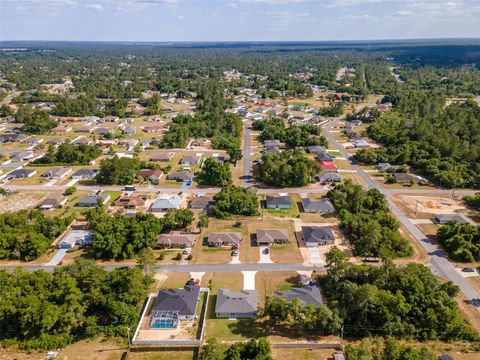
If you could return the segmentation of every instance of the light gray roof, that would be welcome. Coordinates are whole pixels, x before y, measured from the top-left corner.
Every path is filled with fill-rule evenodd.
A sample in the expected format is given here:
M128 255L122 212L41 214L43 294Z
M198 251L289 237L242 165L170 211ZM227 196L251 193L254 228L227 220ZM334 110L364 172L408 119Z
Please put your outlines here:
M335 238L332 230L330 227L310 226L302 226L303 238L305 242L314 242L316 243L327 240L328 241L333 241Z
M177 209L180 207L181 197L177 195L174 196L159 198L155 200L151 207L152 210L159 209L168 209L173 208Z
M195 234L186 233L182 233L178 231L174 231L166 234L160 234L157 240L157 245L168 245L191 246L195 242L196 236Z
M313 200L309 198L302 198L301 201L302 201L302 205L305 210L307 210L325 213L330 213L334 211L334 208L332 204L328 198L322 198L318 200Z
M233 292L228 289L218 289L215 310L216 313L234 313L239 314L256 312L258 309L258 295L256 290L243 290L239 292Z
M93 177L96 175L96 171L91 169L79 169L79 170L75 172L72 176L73 177L80 177L78 176L87 177Z
M307 148L310 154L311 153L315 153L319 154L322 153L326 153L326 148L323 146L308 146Z
M317 176L319 182L334 181L341 181L342 179L341 175L338 173L336 172L327 171L323 172L320 172Z
M303 306L312 305L319 307L323 305L323 299L320 290L318 286L306 286L299 288L292 288L291 290L283 291L275 291L275 295L283 298L289 302L296 298L300 300Z
M93 194L87 195L80 199L76 204L76 206L82 207L83 206L95 206L98 204L99 200L101 204L105 204L111 196L107 193L101 193L99 194Z
M167 178L173 180L193 180L194 176L193 172L185 171L175 171L168 174Z
M258 229L256 233L257 241L257 243L272 243L276 240L282 240L287 239L288 241L289 235L288 230L286 229Z
M435 217L438 222L449 222L454 221L460 223L466 223L470 222L466 219L466 217L460 214L439 214L435 215Z
M237 244L241 242L242 235L238 232L211 232L208 237L208 243L235 243Z

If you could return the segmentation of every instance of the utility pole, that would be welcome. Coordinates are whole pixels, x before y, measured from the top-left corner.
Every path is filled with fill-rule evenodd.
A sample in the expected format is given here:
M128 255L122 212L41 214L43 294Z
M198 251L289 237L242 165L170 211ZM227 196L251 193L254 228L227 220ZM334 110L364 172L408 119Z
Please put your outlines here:
M344 324L342 324L341 329L341 340L343 340L344 332Z
M127 327L127 334L128 342L128 346L130 346L130 327Z

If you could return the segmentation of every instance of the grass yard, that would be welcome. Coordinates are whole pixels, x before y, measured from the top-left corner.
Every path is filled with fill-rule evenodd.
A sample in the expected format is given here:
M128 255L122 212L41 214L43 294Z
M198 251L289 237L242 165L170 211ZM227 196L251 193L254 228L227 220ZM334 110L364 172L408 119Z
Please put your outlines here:
M167 351L169 350L159 350L155 351L131 351L128 355L128 360L192 360L197 358L195 351L183 350Z
M152 291L157 291L162 288L182 288L189 279L191 278L190 273L182 272L178 272L164 273L160 272L155 274L154 273L154 278L155 282L152 286Z
M299 211L298 206L296 202L292 201L293 205L290 209L272 209L262 208L263 216L266 217L273 217L290 218L294 218L299 217Z
M243 289L243 274L240 272L218 272L214 273L207 273L202 277L201 286L204 287L210 287L211 291L211 295L216 295L219 288L227 288L233 291L239 291Z
M334 353L339 352L332 349L285 349L279 348L281 349L272 349L272 356L274 359L291 360L319 360L330 359Z
M255 285L258 292L259 300L260 307L264 307L266 302L267 298L273 296L275 290L287 290L294 286L298 286L301 284L299 282L300 278L297 272L283 271L285 272L257 272L255 281Z

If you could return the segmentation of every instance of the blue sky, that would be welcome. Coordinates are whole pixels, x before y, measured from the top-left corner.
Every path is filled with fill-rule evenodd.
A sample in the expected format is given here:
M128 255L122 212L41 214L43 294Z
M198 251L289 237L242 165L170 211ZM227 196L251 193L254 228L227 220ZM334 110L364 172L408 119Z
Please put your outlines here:
M411 0L0 0L0 40L88 40L111 41L234 41L353 40L455 37L480 37L480 0L425 0L421 1Z

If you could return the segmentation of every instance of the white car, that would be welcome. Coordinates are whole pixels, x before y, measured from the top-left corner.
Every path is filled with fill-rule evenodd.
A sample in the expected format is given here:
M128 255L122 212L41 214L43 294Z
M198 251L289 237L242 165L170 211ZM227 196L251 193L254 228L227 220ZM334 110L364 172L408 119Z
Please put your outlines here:
M189 255L191 251L191 249L190 248L186 248L183 252L185 255Z

